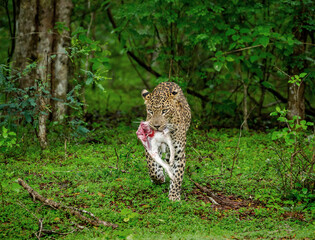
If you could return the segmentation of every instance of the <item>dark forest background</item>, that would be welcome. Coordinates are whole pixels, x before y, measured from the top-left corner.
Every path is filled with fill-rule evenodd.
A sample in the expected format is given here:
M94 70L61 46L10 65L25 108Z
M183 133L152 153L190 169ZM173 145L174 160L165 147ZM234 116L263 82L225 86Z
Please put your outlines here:
M269 116L276 106L288 109L289 119L296 115L313 121L315 113L314 84L314 5L312 1L127 1L2 1L1 14L1 104L1 124L17 122L23 125L31 124L36 128L62 118L75 115L86 122L106 121L113 117L129 124L139 117L144 119L144 108L139 92L144 88L151 90L161 81L172 81L178 83L186 93L193 112L193 123L200 128L223 127L238 127L243 123L245 129L264 129L274 127L275 123ZM301 86L288 82L292 77L301 75Z

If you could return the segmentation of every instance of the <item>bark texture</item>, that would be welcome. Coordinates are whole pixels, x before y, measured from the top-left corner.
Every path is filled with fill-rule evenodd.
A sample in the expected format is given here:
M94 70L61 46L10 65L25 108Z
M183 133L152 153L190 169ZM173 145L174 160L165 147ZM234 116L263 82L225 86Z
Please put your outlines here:
M289 112L288 115L289 119L293 119L293 116L298 116L302 119L305 119L305 95L304 97L305 89L305 82L302 82L299 87L295 84L289 83L288 86L288 108ZM291 76L298 75L305 69L307 68L307 63L303 55L306 51L307 45L305 44L297 44L294 49L290 71L289 71ZM307 37L309 33L306 29L301 27L304 23L302 22L292 29L296 39L302 42L302 43L307 42ZM307 11L303 3L300 12L301 17ZM296 15L296 22L299 22L299 17Z
M47 143L47 134L46 123L48 119L48 107L50 102L48 97L44 95L43 88L48 88L49 90L51 84L49 79L51 74L51 57L50 57L53 47L53 36L48 30L53 29L54 19L54 4L53 0L40 0L38 3L38 10L37 14L38 18L38 37L37 48L38 54L37 59L36 78L39 84L38 88L39 92L39 128L38 135L41 147L46 149Z
M46 132L46 125L50 112L51 108L54 119L61 120L67 111L64 102L66 99L68 80L69 61L66 52L66 48L70 46L70 35L68 30L65 28L61 34L56 30L54 30L57 22L63 22L64 26L70 29L70 19L73 6L71 0L21 0L17 2L16 35L16 45L13 57L13 67L16 71L21 72L31 63L36 62L36 68L32 69L26 74L22 74L20 81L20 87L24 89L32 86L36 86L38 91L38 102L37 100L39 126L38 135L41 147L44 148L47 146ZM50 102L51 96L60 99L56 102ZM56 56L54 60L51 59L54 54ZM47 94L48 91L52 94Z
M305 84L303 81L302 83L299 87L295 84L289 83L288 86L288 107L287 107L289 111L288 115L289 119L292 119L294 115L295 116L299 116L302 118L300 119L305 119L305 99L304 95L305 89Z
M21 0L17 7L17 16L15 24L16 26L16 31L15 48L13 56L13 68L19 72L25 69L26 66L37 59L37 27L36 23L37 1L35 0ZM22 76L20 79L20 85L23 89L34 85L35 81L35 71L33 71L26 76Z
M66 99L68 83L69 67L68 68L69 58L66 52L66 48L70 46L70 35L69 31L64 30L61 34L56 34L55 48L56 56L53 63L54 64L53 68L52 89L53 97L63 101L55 101L53 108L53 116L54 120L62 120L66 112L66 107L63 103ZM70 28L70 19L73 5L71 0L56 0L56 11L55 22L63 22L65 27Z

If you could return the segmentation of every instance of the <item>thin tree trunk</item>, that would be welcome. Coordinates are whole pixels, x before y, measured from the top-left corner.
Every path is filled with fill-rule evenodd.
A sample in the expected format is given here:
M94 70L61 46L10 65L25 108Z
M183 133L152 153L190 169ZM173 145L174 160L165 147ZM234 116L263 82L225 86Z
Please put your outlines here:
M54 0L40 0L38 7L38 17L37 21L38 29L38 41L37 50L38 56L36 72L36 77L39 82L39 95L40 93L39 102L39 130L38 134L40 143L42 149L46 148L47 144L47 131L46 124L48 117L49 111L48 113L49 102L50 104L49 97L41 90L46 89L44 90L50 89L51 85L50 79L51 75L51 55L53 44L53 35L48 31L53 29L54 17Z
M37 9L37 4L36 0L21 0L16 7L16 22L14 23L16 27L16 32L15 47L13 57L13 74L15 74L15 70L19 72L23 71L27 65L37 59L37 54L36 50L37 46L37 33L38 31L36 23ZM20 82L20 87L23 89L34 85L35 81L35 70L34 70L26 75L21 75Z
M246 132L247 131L249 130L248 123L247 118L248 120L248 104L247 100L248 92L248 84L244 81L242 73L241 64L239 67L239 73L241 81L243 85L243 120L243 128Z
M247 100L248 90L248 86L243 80L243 91L244 95L243 104L243 109L244 123L243 128L246 132L247 131L249 130L248 121L247 122L248 118L248 107Z
M288 116L290 120L291 118L292 120L293 116L298 116L302 119L306 118L305 117L305 100L304 96L305 88L305 84L303 81L300 86L298 86L295 84L289 83L288 86L288 109L289 111Z
M296 84L288 83L288 108L289 112L288 114L288 118L291 119L295 116L299 116L301 119L305 119L305 95L304 97L305 89L305 84L303 81L298 87ZM293 66L290 70L290 76L299 75L307 66L307 60L301 60L301 55L305 53L307 45L305 44L299 44L295 46L293 54L291 57L293 61ZM308 31L304 28L300 29L303 23L303 22L297 26L293 28L293 33L296 39L302 42L306 42L307 40ZM301 7L299 16L295 16L296 20L300 18L306 11L303 1ZM303 67L298 67L301 66Z
M56 57L53 62L52 73L52 96L62 101L55 101L54 103L53 120L62 120L66 112L66 106L64 103L66 99L67 90L69 74L69 58L66 52L66 48L70 46L70 34L68 30L63 30L61 34L58 34L54 43L54 49ZM64 23L64 26L70 29L70 19L73 5L71 0L56 0L56 4L55 11L56 11L55 22L60 22Z

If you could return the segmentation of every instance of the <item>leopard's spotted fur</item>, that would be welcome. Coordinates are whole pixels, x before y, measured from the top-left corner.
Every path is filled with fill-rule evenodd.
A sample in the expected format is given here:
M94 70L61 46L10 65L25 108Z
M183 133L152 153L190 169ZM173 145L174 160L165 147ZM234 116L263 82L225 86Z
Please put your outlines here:
M174 181L171 181L169 195L169 199L175 201L180 199L181 186L183 178L186 160L185 155L186 137L186 133L190 125L191 117L191 111L186 99L180 87L176 83L170 82L161 83L150 93L146 90L142 90L142 97L144 98L147 111L147 117L146 121L148 121L151 127L156 130L162 131L166 128L170 128L170 133L175 151L175 157L173 166L172 166L174 174ZM165 179L163 172L163 168L152 159L147 152L146 155L150 176L153 182L159 184L164 183ZM166 161L169 161L169 155L166 155Z

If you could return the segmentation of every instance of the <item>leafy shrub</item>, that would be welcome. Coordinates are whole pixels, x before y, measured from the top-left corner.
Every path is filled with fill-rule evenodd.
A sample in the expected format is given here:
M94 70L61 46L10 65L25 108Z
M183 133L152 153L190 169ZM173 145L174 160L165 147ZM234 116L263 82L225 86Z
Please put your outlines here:
M13 147L19 147L19 144L17 144L16 133L8 130L5 126L2 126L2 132L0 136L0 152L4 154L5 157L9 152L10 152Z
M277 107L275 112L270 113L271 116L278 116L277 120L282 124L283 128L277 130L272 133L272 140L277 143L275 150L277 157L271 163L281 179L281 190L284 195L293 197L299 200L303 200L307 202L313 197L315 177L314 171L315 157L315 142L314 131L313 133L308 129L314 125L314 123L303 120L298 116L293 116L293 119L288 119L287 115L289 111L284 108ZM292 77L289 82L299 85L300 83L300 77L306 76L303 74L301 75Z

